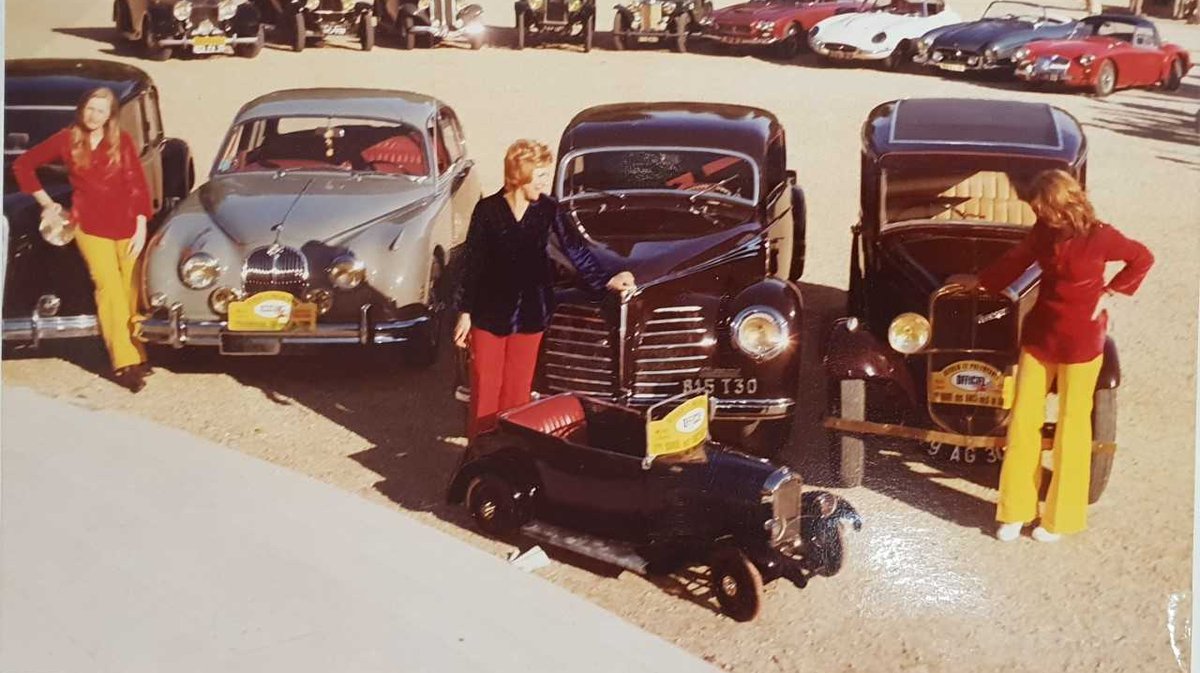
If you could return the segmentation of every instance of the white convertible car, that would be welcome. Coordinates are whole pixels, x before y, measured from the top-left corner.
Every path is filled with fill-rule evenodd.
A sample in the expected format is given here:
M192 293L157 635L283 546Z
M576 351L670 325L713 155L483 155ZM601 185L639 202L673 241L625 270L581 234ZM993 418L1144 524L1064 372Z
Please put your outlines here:
M829 60L868 60L881 61L890 69L897 69L912 58L917 40L931 30L961 22L962 18L955 12L947 9L941 0L928 0L921 2L910 2L906 0L875 0L868 12L839 14L821 21L809 31L809 42L814 52Z

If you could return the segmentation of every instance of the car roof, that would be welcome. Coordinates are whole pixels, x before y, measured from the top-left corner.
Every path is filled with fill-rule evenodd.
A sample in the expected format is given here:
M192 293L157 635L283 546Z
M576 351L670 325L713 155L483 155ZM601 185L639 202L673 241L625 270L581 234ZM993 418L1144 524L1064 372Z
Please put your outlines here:
M863 151L878 157L900 154L987 154L1057 159L1072 165L1084 155L1086 140L1079 123L1067 112L1048 104L988 99L944 98L914 98L887 102L876 107L863 126Z
M620 146L700 147L739 152L760 162L764 160L769 142L783 130L776 117L768 111L743 105L688 102L660 102L656 103L630 103L603 105L589 108L579 113L568 123L560 144L560 157L575 150Z
M1102 23L1107 22L1122 23L1145 28L1156 29L1155 24L1143 17L1130 15L1104 14L1099 14L1086 17L1080 20L1081 22L1092 23Z
M14 59L5 61L5 106L32 106L76 107L83 96L92 89L103 87L111 89L123 104L154 85L148 74L136 67L112 61L93 59Z
M252 119L278 117L309 116L326 117L355 117L404 122L423 128L425 124L436 112L440 103L437 99L423 94L394 90L357 88L308 88L281 90L261 96L243 105L235 117L234 124Z

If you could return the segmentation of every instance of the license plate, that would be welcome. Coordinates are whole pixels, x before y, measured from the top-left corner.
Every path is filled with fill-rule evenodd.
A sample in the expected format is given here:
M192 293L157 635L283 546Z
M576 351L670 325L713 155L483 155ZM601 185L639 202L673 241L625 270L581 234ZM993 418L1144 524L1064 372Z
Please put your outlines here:
M659 38L656 36L638 36L636 40L640 43L649 43L658 42Z
M753 395L757 393L759 384L755 377L711 377L701 376L683 380L683 393L699 393L703 392L711 395L722 396Z
M954 72L965 72L967 69L965 65L957 64L938 64L938 67L944 70Z
M227 329L234 332L306 332L315 330L318 311L316 304L299 301L289 293L277 291L268 291L256 294L245 300L232 302L229 306Z
M1009 409L1012 405L1015 386L1014 377L1010 375L1004 375L996 368L985 362L966 360L951 364L940 371L931 372L928 389L928 395L930 403L979 406Z
M276 337L225 333L220 335L219 346L219 352L223 355L278 355L281 350L281 340Z
M201 36L192 39L192 48L194 53L199 54L206 54L221 53L225 50L229 40L223 36Z
M343 23L323 23L321 26L321 30L324 35L331 36L337 36L346 35L348 30L347 26Z

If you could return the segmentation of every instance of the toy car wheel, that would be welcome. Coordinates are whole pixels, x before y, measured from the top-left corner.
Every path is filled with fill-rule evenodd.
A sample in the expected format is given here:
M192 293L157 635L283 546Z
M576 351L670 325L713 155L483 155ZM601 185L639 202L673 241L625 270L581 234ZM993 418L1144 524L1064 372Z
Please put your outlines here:
M594 44L595 28L595 17L594 14L585 22L583 29L583 49L585 53L590 52Z
M1117 73L1116 68L1111 60L1105 60L1100 66L1097 73L1093 91L1097 97L1105 97L1111 94L1116 89Z
M863 437L840 433L831 433L831 451L838 480L840 486L848 488L861 485L863 478L866 447ZM832 403L834 412L840 417L847 420L866 420L866 382L861 380L842 380L834 392Z
M612 31L612 48L616 51L623 51L626 47L626 34L627 29L624 18L619 11L614 14L614 21Z
M297 52L303 51L306 45L307 35L307 29L304 15L300 13L296 13L293 17L292 33L293 41L293 50Z
M151 23L148 17L143 21L142 32L142 43L144 55L147 59L155 61L164 61L170 58L172 54L172 48L161 46L153 32Z
M1172 63L1167 77L1163 82L1163 89L1167 91L1175 91L1179 89L1181 85L1183 77L1183 66L1181 60L1175 59Z
M753 620L760 611L763 593L763 581L758 569L741 550L734 547L721 547L714 552L709 563L713 590L723 612L736 621L745 622Z
M1094 442L1115 443L1116 437L1117 407L1116 390L1112 389L1097 390L1094 394L1092 420ZM1108 483L1114 459L1114 452L1110 450L1093 451L1091 458L1089 490L1089 504L1096 503L1101 497Z
M515 531L521 524L515 501L516 494L512 486L501 477L490 474L483 474L472 479L467 488L466 495L466 503L476 524L483 533L493 537L502 537Z
M527 30L525 16L523 12L518 12L516 19L515 29L516 37L516 50L522 50L526 46L527 36Z
M375 45L376 33L376 28L372 15L368 14L362 17L359 30L360 45L363 51L371 51Z
M672 50L678 53L687 53L689 22L689 15L683 12L676 18L674 26L675 34L672 40Z
M797 26L793 24L788 29L786 36L776 45L775 50L776 56L782 60L792 60L799 54L801 42L800 37L800 32Z
M238 56L246 58L252 58L257 57L262 50L265 44L265 28L260 25L255 42L248 44L235 45L235 52Z

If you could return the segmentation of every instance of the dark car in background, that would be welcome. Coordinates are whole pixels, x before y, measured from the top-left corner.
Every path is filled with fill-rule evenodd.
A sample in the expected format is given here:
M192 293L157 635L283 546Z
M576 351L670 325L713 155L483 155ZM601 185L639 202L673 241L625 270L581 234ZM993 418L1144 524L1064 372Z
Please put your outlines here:
M1075 29L1076 21L1063 10L1038 4L1008 0L994 0L985 10L980 19L948 26L931 31L918 41L914 62L949 72L1000 70L1011 71L1015 65L1013 55L1020 47L1037 40L1066 38Z
M616 5L612 32L613 48L619 51L643 42L665 43L678 53L686 52L689 38L700 34L703 28L702 23L713 11L712 4L709 0L630 0L626 3Z
M862 130L861 222L853 227L847 317L835 323L823 364L829 381L833 460L841 482L846 487L862 483L867 442L883 437L921 442L930 454L968 463L1000 461L1010 414L1022 319L1034 302L1041 274L1036 262L1009 287L998 293L970 290L948 281L954 275L978 273L1023 240L1037 218L1022 195L1029 180L1040 171L1061 168L1086 183L1087 142L1079 123L1068 113L1045 104L965 99L909 99L882 104L871 112ZM1106 486L1115 448L1116 392L1121 373L1114 342L1108 339L1094 397L1091 502L1096 501Z
M378 21L380 27L395 34L399 38L401 49L413 49L419 47L431 47L443 41L465 40L473 50L481 48L486 38L486 29L482 17L483 11L481 5L453 0L380 0L377 4Z
M594 44L596 16L595 0L517 0L514 4L516 39L516 48L521 49L536 42L580 42L585 52L590 52Z
M157 230L165 214L190 192L195 177L190 150L184 141L166 137L160 113L158 91L150 77L138 68L116 62L96 60L35 59L5 61L4 157L4 213L9 229L3 303L3 338L6 344L34 344L43 339L91 336L98 333L92 281L75 244L53 245L38 232L42 211L34 199L18 190L11 165L22 153L74 122L75 108L82 96L96 87L112 88L121 103L120 125L135 141L149 185L152 205L157 214L149 223L150 232ZM41 169L38 176L49 195L68 210L71 203L71 189L65 167L58 165Z
M719 44L734 47L746 46L770 49L776 58L792 59L808 46L807 35L816 24L834 15L862 11L869 7L871 3L858 0L751 0L719 8L703 21L705 36Z
M262 51L265 39L258 8L248 0L113 0L113 18L116 28L125 39L139 43L145 57L152 60L167 60L178 50L186 50L195 55L234 53L240 56L255 57Z
M328 37L350 36L358 40L363 51L370 51L375 45L376 16L374 0L252 0L261 13L264 22L272 25L277 32L290 38L293 50L299 52L305 48L311 36L322 40Z

